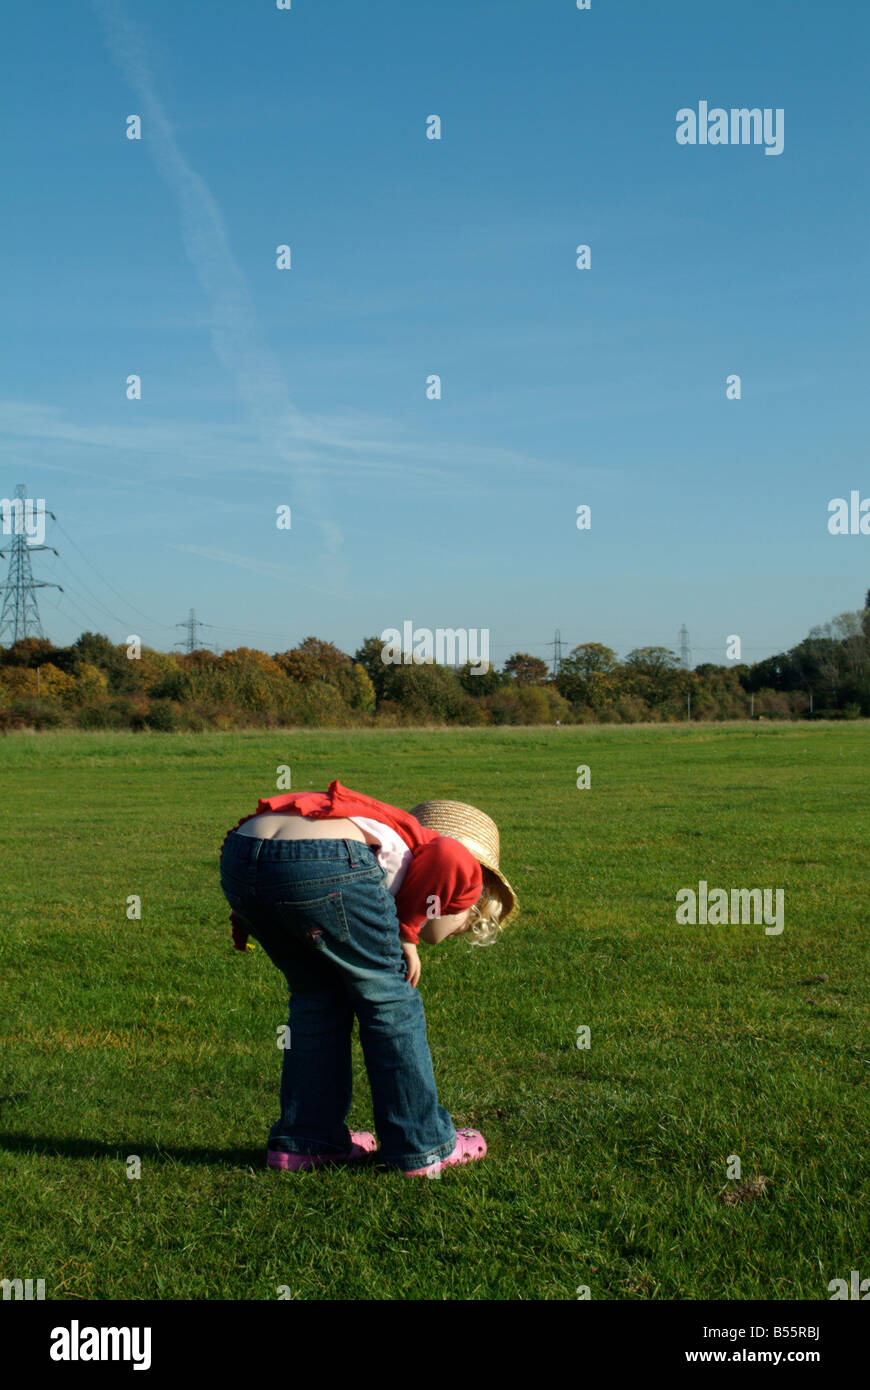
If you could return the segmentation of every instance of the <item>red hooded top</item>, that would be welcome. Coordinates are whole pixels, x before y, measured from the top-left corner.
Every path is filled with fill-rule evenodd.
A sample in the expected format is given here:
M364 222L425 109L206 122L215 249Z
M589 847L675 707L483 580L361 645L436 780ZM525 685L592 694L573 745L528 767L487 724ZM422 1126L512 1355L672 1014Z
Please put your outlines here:
M394 829L412 851L412 858L395 899L402 938L415 944L426 920L429 901L435 895L440 900L442 916L458 913L473 905L479 898L483 884L481 867L472 854L458 841L423 826L410 813L344 787L335 779L326 792L289 793L259 800L256 811L242 818L226 835L256 815L293 810L310 819L338 819L359 816L378 820ZM238 949L245 949L248 934L233 920L233 940Z

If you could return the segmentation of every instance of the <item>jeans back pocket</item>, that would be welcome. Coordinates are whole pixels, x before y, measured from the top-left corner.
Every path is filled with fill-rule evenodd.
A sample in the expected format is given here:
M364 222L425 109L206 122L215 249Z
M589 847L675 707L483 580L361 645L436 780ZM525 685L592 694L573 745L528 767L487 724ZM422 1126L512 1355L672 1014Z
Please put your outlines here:
M350 933L341 892L333 891L325 896L305 901L285 901L272 903L267 912L276 924L292 931L294 935L307 939L316 945L326 938L335 943L343 943L349 941Z

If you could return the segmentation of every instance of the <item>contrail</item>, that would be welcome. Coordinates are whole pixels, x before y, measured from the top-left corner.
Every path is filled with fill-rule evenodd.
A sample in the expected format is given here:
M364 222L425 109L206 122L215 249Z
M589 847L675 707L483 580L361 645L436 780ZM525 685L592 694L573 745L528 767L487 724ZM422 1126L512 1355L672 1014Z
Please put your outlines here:
M279 582L289 588L290 584L340 600L346 599L346 595L299 580L289 565L264 561L257 556L245 556L214 548L185 544L171 544L168 548L204 557L219 563L234 566Z
M212 303L211 338L216 355L235 382L240 395L266 448L292 466L294 460L286 440L302 427L297 410L290 401L278 363L263 340L245 278L232 253L225 223L218 205L207 184L185 160L152 79L147 56L147 46L141 30L126 16L117 0L91 0L103 26L111 56L136 93L141 110L144 140L153 156L155 166L178 202L184 249L201 286ZM327 518L321 490L307 478L295 478L295 488L319 519L327 553L333 556L341 545L341 530Z

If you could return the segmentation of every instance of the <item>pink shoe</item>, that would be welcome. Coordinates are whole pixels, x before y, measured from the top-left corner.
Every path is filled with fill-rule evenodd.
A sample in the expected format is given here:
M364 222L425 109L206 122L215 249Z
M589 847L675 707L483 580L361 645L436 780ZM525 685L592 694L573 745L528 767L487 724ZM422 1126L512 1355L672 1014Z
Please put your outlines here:
M334 1154L329 1153L315 1154L282 1151L269 1148L267 1152L267 1163L270 1168L275 1169L295 1171L305 1171L318 1168L328 1164L345 1164L363 1161L377 1149L377 1141L374 1135L368 1132L351 1132L352 1146L349 1152Z
M481 1133L475 1129L465 1128L457 1130L457 1143L450 1155L431 1164L414 1170L403 1170L406 1176L431 1175L438 1173L445 1167L483 1158L487 1152L487 1145Z

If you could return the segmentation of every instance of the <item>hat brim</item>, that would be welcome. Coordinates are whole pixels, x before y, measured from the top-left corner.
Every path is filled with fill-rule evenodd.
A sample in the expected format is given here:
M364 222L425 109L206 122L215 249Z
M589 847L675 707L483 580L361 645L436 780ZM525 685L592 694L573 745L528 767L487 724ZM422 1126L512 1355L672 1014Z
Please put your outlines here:
M421 803L412 808L410 814L419 819L420 824L460 843L471 853L488 876L489 884L501 903L502 911L499 921L500 928L514 917L519 909L517 895L498 865L499 853L498 829L492 819L477 808L468 804L438 799Z

